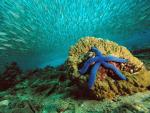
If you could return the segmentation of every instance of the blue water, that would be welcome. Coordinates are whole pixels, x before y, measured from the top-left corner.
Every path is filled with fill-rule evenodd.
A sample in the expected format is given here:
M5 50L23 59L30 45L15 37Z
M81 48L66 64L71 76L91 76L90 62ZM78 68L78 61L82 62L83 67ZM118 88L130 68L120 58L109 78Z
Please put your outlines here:
M66 60L69 48L72 45L81 37L90 36L100 37L106 39L112 40L116 42L125 46L131 50L145 48L150 48L150 0L14 0L0 0L0 69L6 64L12 61L17 61L23 69L28 69L38 67L43 67L46 65L51 65L56 66L62 64Z

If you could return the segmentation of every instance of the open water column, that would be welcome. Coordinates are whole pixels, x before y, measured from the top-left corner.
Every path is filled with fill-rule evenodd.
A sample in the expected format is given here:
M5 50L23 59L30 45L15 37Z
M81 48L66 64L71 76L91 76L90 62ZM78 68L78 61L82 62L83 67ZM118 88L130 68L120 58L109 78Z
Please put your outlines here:
M28 69L38 67L44 67L45 65L49 65L56 66L62 64L66 60L70 46L74 44L79 38L87 36L101 37L102 38L112 40L127 47L127 48L131 50L144 49L150 48L150 0L14 0L0 0L0 69L2 70L5 65L15 60L23 69Z

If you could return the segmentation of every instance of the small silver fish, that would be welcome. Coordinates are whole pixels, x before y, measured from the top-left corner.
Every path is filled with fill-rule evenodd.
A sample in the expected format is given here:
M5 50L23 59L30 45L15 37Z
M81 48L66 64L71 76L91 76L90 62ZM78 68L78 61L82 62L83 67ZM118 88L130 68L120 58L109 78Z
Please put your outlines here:
M0 35L5 36L8 34L4 32L0 32Z
M3 46L8 47L12 47L12 45L10 44L2 44Z
M4 42L8 41L8 39L2 38L0 38L0 42Z
M4 47L0 47L0 50L6 50L8 49Z

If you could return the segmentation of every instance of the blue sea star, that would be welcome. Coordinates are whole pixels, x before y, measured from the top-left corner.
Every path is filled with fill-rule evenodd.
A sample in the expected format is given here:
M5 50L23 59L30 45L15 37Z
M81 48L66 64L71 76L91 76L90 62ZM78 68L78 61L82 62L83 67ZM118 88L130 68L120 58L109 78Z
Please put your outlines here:
M126 78L113 64L107 63L110 61L116 62L123 63L127 62L127 59L118 58L110 55L108 56L103 56L101 52L95 47L92 47L90 51L95 52L95 56L94 58L90 58L85 62L83 66L79 71L80 74L85 74L90 66L90 65L94 63L94 64L90 72L90 74L88 84L89 89L91 89L94 84L96 78L96 74L101 65L105 67L106 68L111 69L120 79L125 80L126 80Z

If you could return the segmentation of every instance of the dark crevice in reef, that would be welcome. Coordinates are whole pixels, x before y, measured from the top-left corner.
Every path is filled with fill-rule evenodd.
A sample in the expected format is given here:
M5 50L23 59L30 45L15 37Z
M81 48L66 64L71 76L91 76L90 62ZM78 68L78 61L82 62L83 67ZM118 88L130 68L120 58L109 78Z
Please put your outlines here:
M16 84L20 82L19 77L21 76L22 72L20 68L18 66L16 62L12 62L9 66L6 66L6 70L1 74L3 75L0 75L0 90L8 90L6 89L11 88Z
M131 51L133 55L134 54L135 55L143 53L150 53L150 48L145 48L147 49L140 49Z
M135 50L131 51L135 56L144 62L145 66L147 69L148 70L150 70L150 48L145 48L147 49L143 49Z

